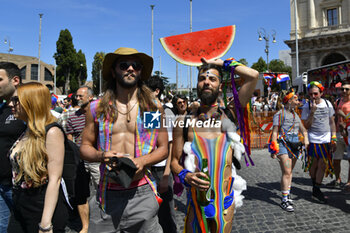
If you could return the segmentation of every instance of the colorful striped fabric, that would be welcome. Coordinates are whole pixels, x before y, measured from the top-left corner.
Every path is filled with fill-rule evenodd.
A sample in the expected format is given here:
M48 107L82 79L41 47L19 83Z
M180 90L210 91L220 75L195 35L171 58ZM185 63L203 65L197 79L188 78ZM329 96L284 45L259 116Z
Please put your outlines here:
M233 180L229 178L228 180L230 183L225 182L224 169L228 167L231 169L232 165L227 163L227 157L231 155L229 148L230 148L230 144L228 141L226 133L222 133L219 137L212 139L207 139L200 136L194 131L194 138L191 145L192 152L198 160L197 170L201 170L202 166L202 159L204 158L208 159L208 167L210 178L210 188L215 194L212 202L211 202L214 213L212 218L216 223L216 232L223 232L227 222L224 219L225 202L225 197L231 195L233 191L232 186ZM196 193L196 189L192 188L190 191L190 205L194 208L195 214L194 222L190 223L194 232L207 232L207 222L204 213L205 207L200 207L197 202ZM228 184L226 189L224 189L224 183ZM185 221L188 221L187 217Z
M141 113L140 109L138 109L136 126L135 143L135 157L137 157L148 154L155 148L158 134L158 129L147 129L143 128L143 123L140 112ZM95 121L98 125L97 149L101 151L108 151L111 149L111 145L112 129L114 124L108 115L104 121L102 113L98 119L97 116L97 109L100 99L95 101L91 102L90 107L92 115ZM99 195L99 199L102 210L105 210L105 197L107 189L107 178L106 173L107 165L101 162L100 168L100 172ZM145 176L147 181L150 185L153 191L157 195L156 187L152 177L148 170Z
M318 158L318 159L322 158L326 166L325 173L326 178L329 174L334 174L334 169L332 161L331 147L329 143L320 144L310 143L307 155L305 159L305 171L309 171L312 165L314 158Z
M140 108L138 111L136 127L135 142L136 146L135 153L135 157L139 157L150 153L156 148L156 144L158 135L158 130L156 129L149 129L144 128L144 127L140 112ZM150 186L155 195L158 196L157 200L158 202L160 197L159 197L156 186L156 182L151 173L149 169L146 170L145 178Z

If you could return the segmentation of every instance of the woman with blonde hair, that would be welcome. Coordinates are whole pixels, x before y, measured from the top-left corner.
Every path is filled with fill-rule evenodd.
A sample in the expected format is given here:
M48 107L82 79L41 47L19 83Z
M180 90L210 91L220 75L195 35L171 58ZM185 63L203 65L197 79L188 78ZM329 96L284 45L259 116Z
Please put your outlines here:
M297 95L296 95L293 90L282 93L277 103L277 112L273 118L273 129L269 148L272 158L278 158L282 174L281 183L282 201L280 205L283 210L290 212L294 212L293 203L290 194L292 179L292 172L296 162L301 154L301 144L299 140L298 133L301 132L304 137L304 144L306 148L309 144L307 132L295 110L299 103Z
M13 195L14 209L11 215L8 228L8 233L35 232L64 232L68 213L67 207L60 186L64 160L64 135L60 128L56 127L52 127L46 132L45 126L58 120L50 113L51 99L49 89L41 83L31 82L19 86L17 90L17 96L12 96L10 106L15 117L24 121L27 125L27 129L14 144L9 153L9 157L12 165L13 181Z

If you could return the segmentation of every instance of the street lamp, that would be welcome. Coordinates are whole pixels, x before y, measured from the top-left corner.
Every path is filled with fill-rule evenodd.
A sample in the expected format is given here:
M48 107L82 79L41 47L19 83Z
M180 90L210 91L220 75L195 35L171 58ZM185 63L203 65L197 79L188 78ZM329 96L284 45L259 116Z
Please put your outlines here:
M267 58L267 62L266 60L267 66L267 70L269 70L269 60L268 56L269 52L269 40L270 36L272 36L273 40L271 41L274 43L276 43L276 31L274 30L273 29L271 35L266 32L267 31L263 28L260 28L258 31L259 38L258 39L259 41L263 41L261 40L264 39L266 43L265 46L265 51Z
M192 97L192 66L190 66L190 100ZM190 32L192 32L192 0L190 0Z
M39 28L39 41L38 56L38 82L40 82L40 74L41 66L40 68L41 64L40 60L41 50L41 34L42 22L42 18L43 14L41 12L39 15L40 19Z
M11 46L10 39L7 37L5 37L4 42L6 44L8 44L8 54L11 54L9 53L13 51L13 48ZM9 56L7 56L7 61L9 61Z
M12 52L13 50L13 48L11 46L10 39L7 37L5 37L4 42L6 44L8 44L8 53Z

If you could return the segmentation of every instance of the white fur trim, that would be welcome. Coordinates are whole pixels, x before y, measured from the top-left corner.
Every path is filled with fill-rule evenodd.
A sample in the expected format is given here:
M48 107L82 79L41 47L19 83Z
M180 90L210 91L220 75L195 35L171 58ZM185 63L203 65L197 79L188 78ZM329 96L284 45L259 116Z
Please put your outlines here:
M186 154L190 154L191 152L191 142L185 142L183 149Z
M195 155L191 153L187 155L185 159L184 164L185 169L189 170L191 172L195 172L196 168L195 161Z
M230 120L227 118L225 118L221 121L222 123L221 127L223 132L236 132L237 128L235 124Z

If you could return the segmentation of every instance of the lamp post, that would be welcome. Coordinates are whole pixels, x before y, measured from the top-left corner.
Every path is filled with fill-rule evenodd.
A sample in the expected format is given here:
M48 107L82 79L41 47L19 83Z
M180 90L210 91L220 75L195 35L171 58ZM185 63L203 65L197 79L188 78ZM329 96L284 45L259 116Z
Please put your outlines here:
M192 97L192 66L190 66L190 100ZM192 32L192 0L190 0L190 32Z
M153 24L154 18L153 14L154 8L155 5L150 5L151 9L151 13L152 17L151 22L151 55L153 59L153 45L154 29Z
M300 76L299 75L299 58L298 41L298 20L297 15L298 17L297 12L297 0L294 0L294 6L295 22L295 34L296 50L295 48L296 54L296 77Z
M9 38L7 37L5 37L4 42L6 44L8 44L8 53L12 52L13 51L13 47L11 47L11 43Z
M5 37L4 42L6 44L8 44L8 54L9 54L13 51L13 47L11 47L11 43L9 38L7 37ZM9 61L9 56L7 56L7 61Z
M54 70L54 94L56 95L57 94L56 91L56 77L57 79L56 74L57 66L55 61Z
M42 18L43 14L41 12L39 15L40 19L39 30L39 42L38 57L38 82L40 82L40 63L41 47L41 32L42 22Z
M274 30L273 29L271 35L269 33L268 34L264 28L260 28L258 31L259 38L258 39L259 41L263 41L261 40L264 39L266 43L265 46L265 51L267 58L267 62L266 60L267 66L267 72L269 69L269 56L268 58L269 52L269 40L270 36L272 36L273 40L271 41L274 43L276 43L276 31Z

